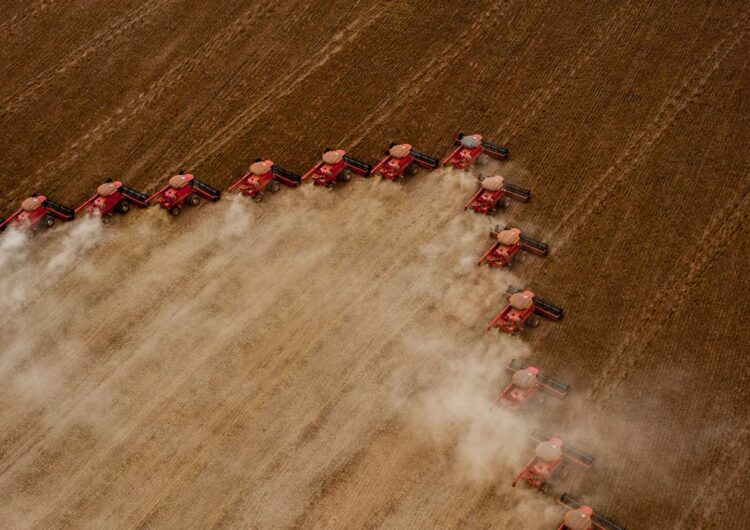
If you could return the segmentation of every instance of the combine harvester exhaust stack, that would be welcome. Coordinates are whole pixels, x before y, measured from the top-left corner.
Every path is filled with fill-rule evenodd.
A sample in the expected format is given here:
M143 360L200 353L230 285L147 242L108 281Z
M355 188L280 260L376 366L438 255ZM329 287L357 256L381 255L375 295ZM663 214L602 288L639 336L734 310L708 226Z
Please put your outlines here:
M321 160L309 171L302 176L303 181L311 177L315 185L324 186L331 190L337 182L348 182L351 178L352 172L360 175L364 177L369 177L374 169L371 165L348 156L344 150L336 150L326 149Z
M133 205L143 208L148 207L149 196L125 186L119 181L114 181L108 180L97 188L96 194L76 209L74 213L79 214L84 211L90 214L98 213L104 223L108 223L115 212L124 215L130 210L130 206Z
M74 219L76 214L74 210L49 199L43 195L35 195L26 199L21 203L21 207L9 217L0 224L0 231L8 227L14 227L18 229L35 231L41 228L48 228L54 225L57 219L67 222Z
M186 204L189 206L197 206L200 202L201 198L214 202L220 200L221 192L202 182L197 179L191 174L185 174L182 170L178 174L172 177L167 185L155 193L146 200L146 204L150 204L155 198L161 207L167 210L171 215L176 216L180 214L182 209Z
M439 167L440 163L439 159L426 154L415 151L411 144L398 144L390 143L388 148L385 153L387 155L373 168L372 173L380 172L381 177L394 181L401 179L404 176L412 176L417 174L420 166L429 170L433 170Z
M485 140L483 138L481 134L466 135L460 132L453 144L455 148L443 161L443 165L450 165L459 170L465 170L475 164L480 165L484 165L488 160L488 156L501 160L505 160L509 158L509 150L506 148Z

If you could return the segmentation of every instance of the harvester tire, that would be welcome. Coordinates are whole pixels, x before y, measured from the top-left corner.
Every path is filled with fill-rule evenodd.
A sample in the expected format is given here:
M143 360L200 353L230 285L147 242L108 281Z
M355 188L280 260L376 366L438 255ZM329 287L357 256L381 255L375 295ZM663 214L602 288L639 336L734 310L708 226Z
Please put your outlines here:
M413 176L417 174L419 169L417 165L413 163L406 168L405 173L408 176Z
M126 201L121 201L117 206L117 212L123 215L127 214L130 209L130 204Z
M168 210L170 215L175 217L179 215L181 212L181 208L178 206L174 206Z
M533 328L537 328L540 323L540 318L536 315L532 315L529 319L529 326Z
M525 251L521 251L517 253L515 257L515 261L522 263L526 261L528 255Z
M513 200L511 198L506 196L501 199L500 203L500 207L504 209L508 208Z
M483 154L478 157L476 164L481 167L486 165L488 161L488 156Z
M338 180L342 182L347 182L351 180L351 171L347 170L343 170L338 176Z
M111 216L109 215L105 215L103 216L102 216L101 220L103 224L107 224L110 222L111 218Z
M42 223L45 228L49 228L53 226L55 223L55 218L51 216L48 215L43 218Z
M257 194L252 197L252 200L257 203L260 203L262 200L262 196L261 194Z
M187 198L186 203L190 206L196 206L200 203L200 198L196 195L192 194L194 195L191 195Z
M269 190L274 193L280 190L280 184L277 180L273 180L269 182L268 187Z

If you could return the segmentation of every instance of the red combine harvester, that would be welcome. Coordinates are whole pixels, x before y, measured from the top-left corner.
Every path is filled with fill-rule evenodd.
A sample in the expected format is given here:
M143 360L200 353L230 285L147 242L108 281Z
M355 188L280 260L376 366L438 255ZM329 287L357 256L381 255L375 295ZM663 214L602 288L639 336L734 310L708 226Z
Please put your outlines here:
M146 203L149 204L156 198L161 207L167 210L171 215L176 216L180 214L184 205L195 206L199 204L201 198L214 202L220 200L221 192L198 180L191 174L185 174L182 170L178 174L170 178L168 185L158 191L151 196L147 198Z
M78 214L85 210L88 213L92 214L97 213L101 216L102 222L108 223L115 212L124 215L130 210L131 204L143 208L147 207L149 198L148 196L131 188L125 186L119 181L114 181L108 180L97 188L96 194L76 209L74 213Z
M570 390L570 386L542 373L537 367L525 365L514 358L505 370L513 374L510 383L495 400L495 405L503 405L512 408L519 408L524 407L541 391L550 393L560 398L564 398Z
M504 160L509 158L509 153L508 149L488 141L484 140L481 134L465 135L461 132L453 142L455 148L443 162L444 165L451 165L457 169L464 170L476 163L478 165L484 165L487 161L489 156L497 159Z
M480 175L478 179L481 185L478 190L465 205L464 209L472 208L477 213L493 215L500 208L504 209L511 205L512 199L527 203L531 198L531 191L522 187L507 183L503 177L498 175L494 176L490 176Z
M498 328L500 332L513 333L520 332L528 326L537 327L540 321L539 315L554 321L560 321L564 317L563 309L553 305L536 296L529 290L522 290L509 286L505 292L509 297L509 304L488 324L487 329Z
M378 163L372 170L372 174L379 172L382 178L384 178L395 181L401 178L405 175L412 176L418 172L420 166L429 170L433 170L440 166L440 162L437 158L415 151L410 144L397 144L391 143L385 153L385 158Z
M593 463L593 457L587 455L565 445L561 439L556 437L549 437L535 432L530 437L537 442L534 456L521 470L515 477L512 483L513 488L522 479L529 485L542 491L546 491L553 476L560 473L566 459L586 468L590 468Z
M352 171L364 177L369 177L373 169L371 165L348 156L345 151L326 149L321 160L312 169L302 176L303 181L311 177L315 185L325 186L330 189L338 182L348 182L351 178Z
M48 228L54 225L57 219L68 222L75 218L75 211L72 209L55 202L42 195L35 195L24 200L18 210L0 224L0 230L4 230L7 227L14 227L18 229L35 231L41 228Z
M494 229L490 231L490 236L496 240L494 244L482 255L477 264L487 263L493 267L510 267L513 263L526 261L527 253L532 253L542 257L547 256L549 249L547 244L543 243L524 235L520 229L507 225L502 230L498 224Z
M280 182L290 187L295 187L299 185L301 181L301 177L276 165L270 160L257 159L249 168L249 172L244 175L228 189L231 191L238 190L244 195L253 198L257 203L261 200L266 191L277 192L280 188Z
M567 494L563 494L557 502L568 509L558 530L626 530L623 526L604 515L593 511L590 506L581 504L572 497Z

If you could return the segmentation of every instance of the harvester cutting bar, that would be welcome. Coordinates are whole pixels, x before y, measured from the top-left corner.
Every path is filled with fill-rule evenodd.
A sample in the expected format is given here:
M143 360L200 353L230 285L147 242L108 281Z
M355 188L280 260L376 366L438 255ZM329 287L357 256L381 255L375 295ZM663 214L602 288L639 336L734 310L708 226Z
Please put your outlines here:
M520 240L522 248L534 254L542 256L547 256L549 251L548 245L531 238L521 233L520 236Z
M533 301L534 305L537 309L537 312L550 319L556 321L562 319L564 315L563 309L547 302L540 298L534 295Z
M412 148L411 153L412 158L419 164L424 167L430 170L438 168L440 164L440 160L438 158L416 151Z
M483 151L485 151L492 156L497 158L506 159L509 157L509 150L505 147L499 145L482 139L482 145Z
M284 169L276 165L272 165L271 171L278 181L290 187L295 187L299 185L302 179L300 175Z
M55 202L47 198L42 205L43 206L49 209L51 213L52 213L61 219L68 221L72 220L75 216L75 211L72 209Z
M210 200L215 201L219 199L221 195L221 191L214 188L203 182L198 180L197 178L193 178L191 182L196 190L200 192L206 198Z
M562 396L566 396L570 389L570 386L544 374L540 374L538 377L539 381L540 382L549 389Z
M566 396L570 389L570 386L549 376L539 373L537 376L538 381L547 388L546 389L555 393L562 397ZM507 369L509 371L514 373L520 370L524 370L529 366L517 359L513 359Z
M505 182L503 185L504 192L509 195L515 199L524 202L528 202L531 198L531 191L525 188Z
M533 302L536 309L536 312L552 320L557 321L562 319L564 315L563 309L548 302L536 296L533 297ZM506 291L510 296L523 290L509 285Z
M570 460L584 467L589 468L593 465L594 457L589 455L569 446L568 444L563 444L562 449L563 455ZM551 439L552 437L538 431L532 431L531 438L538 443L540 443Z
M127 198L130 201L140 207L147 207L148 205L149 196L138 191L132 188L127 187L123 185L120 189L121 194Z
M592 522L596 525L597 529L602 530L627 530L623 526L606 516L597 512L593 511L591 517ZM574 498L566 493L563 493L557 502L567 508L574 510L582 507L582 504Z
M373 167L369 164L358 160L351 157L347 155L343 155L343 159L347 166L353 171L362 176L369 177L373 171Z

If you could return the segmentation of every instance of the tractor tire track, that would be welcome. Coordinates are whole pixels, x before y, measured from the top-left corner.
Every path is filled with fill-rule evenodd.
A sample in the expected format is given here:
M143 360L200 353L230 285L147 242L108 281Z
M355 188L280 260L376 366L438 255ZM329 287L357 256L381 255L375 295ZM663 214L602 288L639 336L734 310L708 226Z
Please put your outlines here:
M374 24L386 13L375 6L350 22L343 28L337 32L319 49L299 65L298 70L292 71L281 78L264 92L256 101L238 114L195 149L191 150L191 156L189 160L183 159L182 166L190 162L191 167L198 166L220 150L238 135L246 133L249 126L261 115L270 110L271 106L292 93L313 73L327 64L330 60L343 51L346 45L354 41L365 30Z
M44 177L52 171L65 171L88 154L104 140L133 122L138 116L199 68L209 62L214 55L225 49L235 38L243 33L256 19L251 15L271 4L267 3L248 10L225 31L216 34L193 53L171 66L168 70L136 96L114 110L111 114L70 144L53 159L44 164L35 174L35 178L31 183L32 187L42 186Z
M425 83L429 83L440 77L448 67L453 65L456 60L471 51L473 40L469 39L469 35L479 35L488 23L496 22L511 7L510 2L494 3L460 34L456 42L462 43L458 46L452 41L439 53L424 66L411 76L406 82L402 83L392 97L388 98L368 113L364 121L368 124L363 128L358 136L352 138L350 132L340 140L339 145L350 145L354 148L358 147L373 130L384 123L386 119L402 108L411 99L420 93ZM371 116L378 116L375 120L371 120Z
M568 89L578 73L596 56L609 41L618 34L633 9L632 0L620 2L614 13L604 23L599 25L593 39L584 41L575 54L572 60L572 64L565 62L560 63L543 84L534 91L530 97L525 100L523 106L515 108L495 131L492 137L498 136L506 131L513 123L516 133L525 126L533 122L537 115L564 89ZM513 137L512 131L504 136L501 143L505 144L511 141ZM520 125L518 121L520 116Z
M26 5L25 9L16 13L11 17L0 24L0 35L5 35L17 32L19 27L26 23L30 20L38 17L52 5L58 3L54 0L38 0L35 2L31 2Z
M736 233L736 227L750 220L750 186L742 194L713 216L701 235L698 244L686 255L686 261L675 267L675 274L663 282L668 288L660 291L643 314L644 315L623 340L610 354L608 362L602 367L601 376L593 381L589 389L588 397L604 400L611 399L625 380L631 376L649 344L671 319L681 311L687 299L694 290L696 282L702 272L713 260L717 252L724 248ZM660 313L664 318L653 318Z
M103 48L115 43L118 38L145 21L157 8L164 5L163 0L151 0L141 4L134 10L119 18L106 28L99 31L92 36L89 43L85 44L71 52L59 63L53 64L41 71L19 90L0 101L0 115L17 112L36 95L40 89L49 84L52 79L61 76L82 63L91 55Z
M592 216L596 214L636 167L646 160L654 146L679 115L692 103L700 97L708 82L724 61L735 49L747 33L747 10L734 23L729 33L716 44L705 59L687 75L677 92L667 98L656 115L648 125L635 134L624 151L580 199L576 204L564 213L553 238L562 249L580 227L587 225Z

